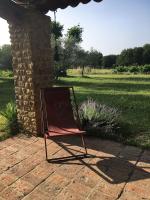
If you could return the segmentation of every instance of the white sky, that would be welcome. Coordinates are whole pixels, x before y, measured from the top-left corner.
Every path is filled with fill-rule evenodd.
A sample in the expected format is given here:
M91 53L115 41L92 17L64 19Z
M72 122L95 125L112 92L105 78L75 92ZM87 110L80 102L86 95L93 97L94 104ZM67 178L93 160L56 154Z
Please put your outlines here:
M10 42L9 34L8 25L6 21L1 18L0 19L0 46L3 44L9 44Z

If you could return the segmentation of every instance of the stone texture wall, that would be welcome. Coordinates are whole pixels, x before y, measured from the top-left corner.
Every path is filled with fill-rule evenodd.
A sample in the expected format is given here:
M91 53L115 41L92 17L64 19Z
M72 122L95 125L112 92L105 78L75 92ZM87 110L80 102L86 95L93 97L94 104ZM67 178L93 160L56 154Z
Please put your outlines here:
M22 21L22 23L17 25L13 24L9 25L10 34L12 46L13 63L14 75L15 88L16 100L18 116L18 121L22 127L23 131L27 133L30 133L34 135L39 135L41 132L41 126L40 115L41 117L40 108L40 88L49 86L52 79L52 53L50 43L50 29L51 31L50 22L50 18L46 16L36 13L29 12L26 16Z

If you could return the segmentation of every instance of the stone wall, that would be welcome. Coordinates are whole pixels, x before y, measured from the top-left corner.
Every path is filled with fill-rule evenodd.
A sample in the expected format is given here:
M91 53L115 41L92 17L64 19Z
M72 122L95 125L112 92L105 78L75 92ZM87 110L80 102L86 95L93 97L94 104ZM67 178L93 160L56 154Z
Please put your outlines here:
M22 23L17 25L11 23L9 26L12 48L13 62L14 75L15 89L17 109L18 117L18 121L22 128L24 132L33 134L34 135L38 135L41 133L40 108L40 88L49 86L52 79L52 53L50 43L50 33L51 27L50 18L37 13L29 12L22 21Z

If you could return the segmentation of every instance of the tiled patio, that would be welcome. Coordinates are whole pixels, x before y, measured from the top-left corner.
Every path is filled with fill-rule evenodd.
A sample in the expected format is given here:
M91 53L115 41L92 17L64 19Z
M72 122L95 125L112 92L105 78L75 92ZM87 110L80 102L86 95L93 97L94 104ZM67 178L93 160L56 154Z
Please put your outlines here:
M32 137L28 138L24 136L17 136L0 143L0 200L16 200L20 199L27 200L84 200L82 199L91 200L113 200L117 199L122 200L146 200L150 199L150 151L144 151L138 148L128 146L124 146L118 143L102 140L95 138L86 138L88 149L89 157L76 160L72 158L63 160L58 162L58 161L49 162L45 161L44 142L42 138L38 138ZM53 141L49 140L48 144L49 158L56 158L80 153L83 149L81 146L81 140L77 137L69 137L67 138L60 138L59 140Z

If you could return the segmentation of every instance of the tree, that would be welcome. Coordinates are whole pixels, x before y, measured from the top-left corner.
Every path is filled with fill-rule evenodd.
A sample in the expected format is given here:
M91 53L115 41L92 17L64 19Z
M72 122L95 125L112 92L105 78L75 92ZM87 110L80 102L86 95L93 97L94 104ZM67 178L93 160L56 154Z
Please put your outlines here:
M55 39L58 39L62 37L64 35L62 34L64 26L62 25L58 22L52 21L52 23L51 27L52 27L51 31L52 33L55 37Z
M138 65L142 65L143 63L143 48L141 47L135 47L133 50L133 63L132 64Z
M59 53L60 51L61 43L60 39L63 35L63 25L62 25L58 22L52 21L51 30L51 46L53 50L54 54L54 61L57 61L55 62L59 61L60 57L59 59L60 56Z
M117 61L117 65L122 65L126 66L133 65L139 65L150 64L150 44L146 44L142 47L136 47L132 49L127 49L123 50L119 56L118 57Z
M103 59L103 67L106 68L112 68L115 64L116 66L117 55L107 55L109 56L104 56Z
M6 44L2 46L0 50L0 62L1 66L5 69L12 69L12 61L11 46L10 45L6 45Z
M63 27L65 27L58 22L54 21L52 21L51 28L51 47L53 51L54 65L54 76L56 80L59 76L66 76L66 69L63 67L62 62L62 56L63 52L62 43L61 39L63 35Z
M64 50L64 56L63 63L68 67L66 68L71 67L76 67L77 65L76 61L77 59L77 53L80 48L80 44L82 41L82 35L83 29L79 26L81 25L76 25L78 26L74 26L69 29L68 29L67 33L63 42Z
M80 27L80 25L76 25L78 26L74 26L69 29L68 28L67 34L67 38L75 41L75 43L79 43L78 44L82 42L82 38L83 28Z
M84 77L84 70L86 65L87 67L88 63L88 51L87 53L84 49L80 48L78 50L77 48L76 57L77 55L76 61L76 65L81 67L82 68L82 72L81 73L82 77Z
M144 51L143 49L143 64L150 64L150 44L145 44L143 47Z
M97 51L98 50L91 49L90 53L89 51L88 54L88 59L87 57L88 61L88 65L95 68L100 68L102 65L102 60L103 56L102 53Z
M132 65L134 63L133 50L134 49L129 48L131 49L126 49L122 51L120 55L118 56L117 61L117 65L121 65L126 66Z

